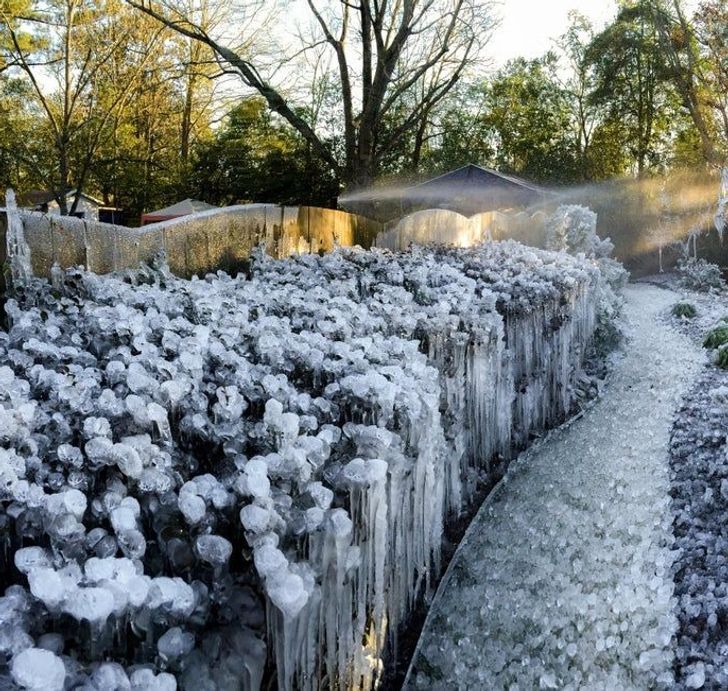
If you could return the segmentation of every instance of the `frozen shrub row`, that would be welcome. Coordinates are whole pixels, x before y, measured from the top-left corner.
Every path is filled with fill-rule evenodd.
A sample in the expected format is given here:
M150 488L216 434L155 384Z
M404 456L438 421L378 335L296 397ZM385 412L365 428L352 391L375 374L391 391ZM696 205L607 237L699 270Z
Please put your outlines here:
M528 249L509 241L469 249L431 248L398 253L345 250L275 262L257 253L249 276L218 274L188 281L172 277L163 265L103 278L80 270L56 273L52 284L34 281L6 304L9 331L0 333L0 575L5 594L0 606L0 686L10 681L24 688L256 689L274 673L280 688L371 688L381 673L383 652L396 646L397 633L417 599L428 592L439 569L443 524L467 505L478 482L495 478L514 449L568 413L574 400L573 385L594 328L602 276L593 260Z

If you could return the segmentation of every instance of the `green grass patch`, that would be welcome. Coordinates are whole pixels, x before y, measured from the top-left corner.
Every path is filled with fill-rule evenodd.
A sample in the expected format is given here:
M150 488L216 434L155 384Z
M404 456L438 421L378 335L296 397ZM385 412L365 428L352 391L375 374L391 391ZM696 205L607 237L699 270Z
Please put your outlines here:
M694 305L688 302L683 301L675 304L672 309L672 314L677 317L691 319L695 317L697 313L697 311Z
M706 336L703 343L703 347L713 349L725 345L728 341L728 323L724 323L711 329Z

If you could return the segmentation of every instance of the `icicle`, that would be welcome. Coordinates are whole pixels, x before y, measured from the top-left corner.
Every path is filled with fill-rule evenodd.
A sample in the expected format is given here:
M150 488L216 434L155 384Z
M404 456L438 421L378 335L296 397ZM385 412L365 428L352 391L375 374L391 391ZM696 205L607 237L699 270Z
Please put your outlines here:
M21 287L28 284L33 275L32 271L29 247L25 240L22 220L17 209L15 193L12 189L6 189L6 208L7 226L6 237L7 255L9 262L12 284L14 288Z
M722 169L721 178L721 183L718 198L718 205L714 219L714 223L722 244L724 233L728 224L728 165Z

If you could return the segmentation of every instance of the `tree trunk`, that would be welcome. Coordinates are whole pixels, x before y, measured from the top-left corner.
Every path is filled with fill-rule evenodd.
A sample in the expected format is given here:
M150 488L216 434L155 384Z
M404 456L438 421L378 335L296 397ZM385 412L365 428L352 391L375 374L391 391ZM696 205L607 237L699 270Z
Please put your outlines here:
M182 163L186 165L189 159L190 146L193 99L194 79L194 75L189 75L187 81L187 87L185 97L185 101L182 114L181 132L180 143L180 156Z
M59 209L60 215L64 216L68 215L67 195L68 193L68 171L67 152L64 144L61 142L61 149L59 152L59 186L58 193L56 200L59 205Z

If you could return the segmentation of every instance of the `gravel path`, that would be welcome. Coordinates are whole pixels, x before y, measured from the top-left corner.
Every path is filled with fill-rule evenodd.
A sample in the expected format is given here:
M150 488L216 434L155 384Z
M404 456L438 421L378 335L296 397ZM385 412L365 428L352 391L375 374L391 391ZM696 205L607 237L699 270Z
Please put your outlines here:
M615 368L605 395L579 419L555 432L520 457L474 519L449 568L430 611L405 687L409 689L643 689L672 685L673 650L671 643L678 624L674 614L667 444L672 418L679 400L696 377L705 359L699 347L658 319L680 297L676 294L650 285L636 285L626 289L629 344Z

